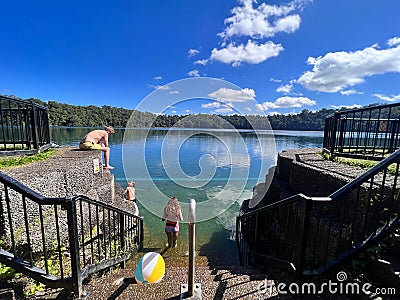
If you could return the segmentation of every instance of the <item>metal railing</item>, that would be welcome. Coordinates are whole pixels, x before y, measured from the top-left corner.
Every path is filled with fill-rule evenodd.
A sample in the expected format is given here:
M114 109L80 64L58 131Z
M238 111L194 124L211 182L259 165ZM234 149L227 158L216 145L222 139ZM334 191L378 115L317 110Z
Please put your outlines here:
M325 126L323 147L333 155L338 156L342 156L380 160L400 147L400 139L399 135L400 129L399 123L400 113L400 103L376 106L365 108L355 109L338 112L325 118Z
M0 262L52 288L63 288L73 292L76 296L81 296L83 280L91 274L111 267L118 264L124 267L126 262L134 252L140 250L143 244L143 218L134 215L99 201L94 200L82 195L76 195L66 198L46 198L5 174L0 172L0 182L4 185L0 189Z
M299 194L253 211L237 217L236 228L236 239L241 265L254 264L258 261L279 265L292 271L297 275L319 274L365 250L381 240L400 227L400 187L398 183L400 156L400 149L366 172L327 197L309 197Z
M23 153L26 154L32 154L37 152L50 144L50 136L48 115L47 108L39 105L30 100L30 102L2 96L0 96L0 124L1 128L0 139L0 155L10 155Z

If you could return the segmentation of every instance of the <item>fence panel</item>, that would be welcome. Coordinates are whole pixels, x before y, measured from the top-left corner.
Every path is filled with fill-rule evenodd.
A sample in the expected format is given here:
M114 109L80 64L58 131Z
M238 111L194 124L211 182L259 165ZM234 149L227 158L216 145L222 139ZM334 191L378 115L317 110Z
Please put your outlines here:
M91 274L118 264L124 264L131 254L139 250L143 244L143 218L134 215L102 202L94 200L82 195L78 195L67 198L46 198L6 175L0 172L0 237L0 262L50 287L61 287L72 291L77 295L81 294L82 281Z
M323 147L328 150L332 155L350 157L371 159L378 160L382 159L400 147L400 140L399 136L400 128L399 124L400 116L400 104L393 104L389 105L384 105L338 112L326 118L325 123L324 140Z
M46 108L35 103L2 96L0 96L0 125L1 129L0 140L0 151L7 151L7 154L13 151L37 151L44 146L50 144L50 134L47 108Z

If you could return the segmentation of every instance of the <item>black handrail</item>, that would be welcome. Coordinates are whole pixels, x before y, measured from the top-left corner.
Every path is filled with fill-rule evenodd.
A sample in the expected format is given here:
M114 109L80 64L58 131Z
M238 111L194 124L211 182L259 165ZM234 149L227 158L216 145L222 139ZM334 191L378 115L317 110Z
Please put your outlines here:
M380 160L400 147L400 102L395 104L381 105L341 111L328 116L325 120L325 126L323 147L334 156L339 156L360 158L376 160Z
M67 289L80 297L82 290L82 281L91 274L118 264L124 267L126 262L134 252L138 251L143 246L143 218L124 211L113 206L87 197L83 195L75 195L65 198L50 198L44 197L6 174L0 172L0 182L4 185L0 192L0 220L0 262L50 287Z
M26 101L3 96L0 96L0 125L1 129L0 140L0 155L31 154L37 153L44 148L50 147L50 134L48 114L47 108L32 101Z
M296 195L237 217L237 227L236 238L241 264L253 264L257 260L267 261L292 270L297 276L319 274L341 263L380 241L395 230L400 227L400 188L397 182L399 173L400 155L400 150L397 151L355 179L327 197L308 197L302 194Z

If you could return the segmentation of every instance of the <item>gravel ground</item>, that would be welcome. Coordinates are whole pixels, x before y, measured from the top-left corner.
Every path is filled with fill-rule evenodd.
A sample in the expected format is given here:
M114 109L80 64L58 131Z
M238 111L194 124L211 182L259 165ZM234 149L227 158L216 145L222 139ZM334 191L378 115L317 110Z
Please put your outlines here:
M319 295L308 294L302 295L291 295L288 286L293 283L288 275L281 272L273 271L262 271L255 268L249 268L234 266L209 267L201 266L196 268L194 280L195 284L200 284L200 291L201 299L205 300L262 299L302 299L317 300L315 299L342 300L349 299L342 295L331 295L327 294ZM87 300L110 299L142 300L181 299L188 299L185 294L181 294L181 284L187 284L188 278L188 273L187 268L181 267L168 267L161 283L141 285L136 283L133 274L134 271L128 269L116 271L100 278L94 279L84 287ZM287 294L278 294L277 289L278 284L286 284L282 291L287 291ZM358 299L370 299L358 295ZM189 299L199 299L196 296Z

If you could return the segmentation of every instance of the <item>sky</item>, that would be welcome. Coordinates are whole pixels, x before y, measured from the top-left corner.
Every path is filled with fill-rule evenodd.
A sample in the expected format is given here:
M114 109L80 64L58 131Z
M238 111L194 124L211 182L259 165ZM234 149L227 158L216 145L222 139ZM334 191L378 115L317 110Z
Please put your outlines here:
M304 109L317 110L324 108L356 107L374 103L388 104L400 101L400 0L394 0L296 0L292 1L210 0L142 0L22 1L1 1L0 36L0 94L78 105L112 106L170 114L212 113L221 114L284 114L297 113ZM206 91L200 96L195 93L184 96L177 82L184 83L182 88L192 90L204 78L228 83Z

